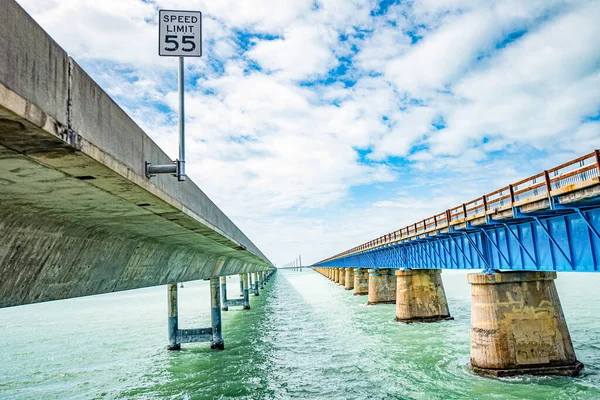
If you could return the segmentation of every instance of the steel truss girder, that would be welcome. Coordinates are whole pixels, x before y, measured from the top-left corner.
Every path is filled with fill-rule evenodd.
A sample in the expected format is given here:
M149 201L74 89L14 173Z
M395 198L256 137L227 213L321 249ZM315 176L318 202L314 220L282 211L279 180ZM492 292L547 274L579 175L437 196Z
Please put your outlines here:
M485 225L475 226L468 224L464 230L451 229L446 233L439 232L434 235L426 235L403 242L388 245L321 263L317 266L331 267L392 268L396 269L413 268L470 269L503 270L530 270L600 272L600 208L586 209L575 207L569 207L556 204L554 209L558 213L550 215L524 215L516 212L515 218L505 222L495 221Z

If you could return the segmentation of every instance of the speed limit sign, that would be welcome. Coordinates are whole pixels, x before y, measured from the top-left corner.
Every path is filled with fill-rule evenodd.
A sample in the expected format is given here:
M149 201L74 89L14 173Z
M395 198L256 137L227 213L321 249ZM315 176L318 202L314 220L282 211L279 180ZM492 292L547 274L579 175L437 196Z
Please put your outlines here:
M202 53L201 11L159 10L159 56L166 56L189 57L200 57Z
M178 181L186 181L185 166L185 111L184 102L185 74L184 57L202 57L202 42L201 19L202 15L200 11L164 10L159 10L159 56L173 56L178 57L178 87L179 109L179 158L169 164L158 165L146 160L145 165L145 175L149 179L159 174L171 174L177 177Z

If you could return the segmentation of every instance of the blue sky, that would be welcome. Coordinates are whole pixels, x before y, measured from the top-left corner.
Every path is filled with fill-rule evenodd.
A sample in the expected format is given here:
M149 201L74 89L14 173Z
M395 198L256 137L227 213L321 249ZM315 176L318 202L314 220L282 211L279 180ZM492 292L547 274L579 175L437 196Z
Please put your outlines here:
M275 263L285 264L301 252L305 262L313 262L466 201L507 184L600 147L600 5L597 1L541 0L435 0L407 1L303 0L293 1L73 0L50 1L22 0L18 1L174 159L177 154L176 59L158 58L156 47L158 8L203 10L204 57L187 61L187 90L188 174Z

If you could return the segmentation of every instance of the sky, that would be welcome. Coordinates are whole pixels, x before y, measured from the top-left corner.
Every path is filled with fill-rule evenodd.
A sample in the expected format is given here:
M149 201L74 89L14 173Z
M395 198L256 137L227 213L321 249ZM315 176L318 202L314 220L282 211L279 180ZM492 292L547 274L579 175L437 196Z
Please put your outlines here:
M186 59L186 139L188 175L276 265L288 264L300 253L305 266L475 198L496 189L600 148L600 2L581 0L432 0L408 1L310 0L17 0L21 5L174 160L178 156L177 115L177 59L157 56L158 9L200 10L203 14L203 57Z

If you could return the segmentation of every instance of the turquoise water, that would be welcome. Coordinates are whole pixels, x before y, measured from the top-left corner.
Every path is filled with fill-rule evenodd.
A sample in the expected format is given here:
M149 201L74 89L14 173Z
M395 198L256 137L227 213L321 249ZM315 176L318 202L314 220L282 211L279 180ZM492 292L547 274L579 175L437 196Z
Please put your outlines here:
M451 312L456 320L439 323L405 325L394 322L394 305L366 306L365 296L355 296L311 270L278 272L259 297L251 297L252 310L223 312L225 352L211 351L207 344L185 344L180 352L166 352L166 287L160 287L0 310L0 399L60 399L127 398L140 399L218 399L223 398L272 399L304 398L321 399L600 399L600 324L596 307L600 299L600 274L563 273L558 276L557 285L578 358L587 366L580 378L528 377L498 380L478 377L469 372L469 329L470 289L463 272L445 271L443 276ZM180 291L180 328L210 326L208 281L187 283ZM230 278L227 285L230 297L239 296L238 278Z

